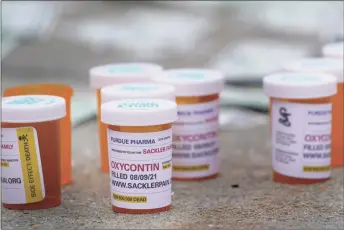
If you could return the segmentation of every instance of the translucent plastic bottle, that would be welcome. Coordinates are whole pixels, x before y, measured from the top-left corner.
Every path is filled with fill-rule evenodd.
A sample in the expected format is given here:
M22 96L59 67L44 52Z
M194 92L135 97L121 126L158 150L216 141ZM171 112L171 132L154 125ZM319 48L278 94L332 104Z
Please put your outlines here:
M337 78L337 92L333 99L333 111L332 140L332 166L337 167L344 166L344 114L344 93L343 60L338 59L322 58L306 58L287 64L284 68L285 70L295 72L327 73L332 75Z
M2 153L1 157L2 185L2 202L4 207L11 209L45 209L60 205L61 199L60 147L61 147L60 141L61 119L66 116L66 102L62 97L43 95L29 95L25 96L4 97L2 100L2 120L1 125L2 131L1 136L2 144L1 142Z
M219 110L219 94L222 90L224 85L222 72L206 69L173 69L164 72L163 76L153 78L153 81L160 83L173 85L176 90L176 101L178 105L178 119L173 125L173 179L178 180L199 180L213 178L217 176L219 172L219 142L218 138L219 126L218 122Z
M283 183L294 184L310 184L324 181L330 178L331 161L332 107L332 98L336 91L336 78L330 75L315 73L281 73L266 76L263 81L265 94L270 97L271 101L270 113L271 117L272 153L273 177L274 181Z
M171 205L172 149L172 124L177 118L177 106L175 102L159 99L128 99L104 103L101 107L102 112L101 117L102 122L107 125L109 153L110 176L112 209L116 212L137 214L161 212L169 210Z
M127 99L144 98L150 98L163 99L170 100L175 102L175 90L173 86L161 84L153 83L123 83L125 84L120 84L106 87L102 88L101 92L102 104L106 102L117 100ZM105 154L105 156L102 156L103 161L102 162L102 170L109 172L108 149L107 142L106 145L101 148L105 150L100 154ZM106 137L106 128L101 135Z
M94 67L90 69L89 73L90 77L90 87L97 90L97 113L98 121L99 143L101 162L101 168L103 172L108 172L107 159L106 138L107 137L103 135L106 133L106 129L105 125L101 123L100 119L101 115L101 111L100 108L102 99L101 98L101 88L107 86L124 83L143 82L149 82L151 77L158 75L160 75L162 71L162 67L158 65L149 63L117 63L115 64L110 64L99 66Z
M72 135L71 112L71 99L73 95L73 89L66 85L62 84L46 83L41 84L30 84L17 86L5 89L3 96L7 97L7 96L30 95L50 95L62 97L66 100L66 110L67 114L61 121L61 180L62 186L71 183L72 179L72 164L71 160L72 144Z

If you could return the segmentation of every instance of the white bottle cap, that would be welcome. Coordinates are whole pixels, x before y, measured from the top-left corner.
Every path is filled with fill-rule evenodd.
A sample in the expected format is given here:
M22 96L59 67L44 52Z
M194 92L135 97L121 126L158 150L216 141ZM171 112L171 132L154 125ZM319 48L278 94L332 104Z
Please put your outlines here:
M220 93L223 89L224 85L224 78L222 73L218 71L207 69L188 69L173 69L165 71L163 75L154 77L153 81L160 83L173 85L176 90L176 96L203 96Z
M280 73L274 74L264 77L263 82L264 93L269 97L291 99L309 99L327 97L331 96L336 94L337 88L336 78L331 75L319 73L308 73L292 72L290 73Z
M66 103L64 98L56 96L46 95L27 95L23 96L18 96L2 97L2 122L13 123L30 123L41 122L60 119L66 116Z
M106 124L122 126L144 126L159 125L164 124L171 123L177 120L177 104L172 101L160 99L127 99L125 100L112 101L104 103L101 107L101 121Z
M342 82L344 81L343 76L343 60L328 58L304 58L306 59L301 59L290 63L284 66L284 70L286 71L297 72L311 72L324 73L334 75L337 79L338 82Z
M119 100L135 98L150 98L163 99L175 101L175 90L173 86L161 84L153 83L124 83L126 84L121 84L109 86L105 87L101 89L101 98L103 103L114 100Z
M155 64L149 63L119 63L115 64L110 64L99 66L94 67L89 70L90 80L90 84L91 88L95 88L98 89L105 86L116 84L132 82L145 82L152 81L149 79L156 75L160 75L163 69L161 66Z
M326 45L322 47L322 52L323 56L331 58L335 58L342 59L344 58L344 42L337 42L335 43L331 43Z

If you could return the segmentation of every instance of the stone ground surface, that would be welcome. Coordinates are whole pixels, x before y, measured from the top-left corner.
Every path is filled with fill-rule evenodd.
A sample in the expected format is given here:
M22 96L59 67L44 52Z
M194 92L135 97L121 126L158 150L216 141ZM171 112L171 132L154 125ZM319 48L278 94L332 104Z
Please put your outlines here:
M109 191L109 176L100 172L96 139L96 122L88 122L73 131L73 155L74 165L73 173L74 183L63 188L63 202L61 206L43 211L11 211L3 209L2 218L2 228L58 228L69 229L81 228L143 229L214 229L218 228L229 229L343 229L344 225L343 220L343 169L333 170L332 179L325 183L308 186L293 186L274 183L271 177L271 158L267 127L263 126L240 131L221 133L221 174L217 179L200 182L173 182L173 208L168 212L150 215L130 215L113 213L111 209ZM232 188L236 183L239 188Z
M73 129L73 174L74 184L64 187L62 205L56 208L42 211L13 211L2 209L2 228L110 228L114 229L137 228L147 229L158 228L162 229L193 228L210 229L214 228L249 229L312 229L343 229L343 194L343 169L334 169L332 179L326 183L308 186L290 186L273 183L271 179L271 159L266 125L221 133L221 176L214 180L187 183L177 182L173 184L173 207L169 212L151 215L126 215L113 213L110 206L109 185L109 176L100 172L95 121L91 121ZM238 22L237 8L228 6L200 7L146 3L118 3L74 2L67 13L58 21L49 39L45 40L29 40L24 42L5 58L2 63L2 88L19 84L35 82L60 82L72 85L77 93L89 94L88 79L88 69L95 65L112 62L125 61L152 61L163 65L167 68L190 66L207 66L220 56L227 56L222 52L233 43L247 39L270 39L284 43L307 44L312 47L317 47L316 35L302 35L298 36L269 30ZM141 43L131 49L131 44L136 44L130 37L136 30L152 28L143 40L149 43L152 49L148 49ZM93 30L103 23L115 26L108 37L93 36L86 25L93 25ZM133 15L139 16L145 26L134 26ZM149 42L159 35L165 41L161 44ZM156 22L170 23L167 31ZM106 29L100 26L97 35L107 34ZM100 47L97 39L109 44L106 48ZM118 38L114 31L119 31L127 36ZM161 31L169 36L152 33ZM231 188L232 184L238 184L239 188ZM128 32L125 27L135 28Z

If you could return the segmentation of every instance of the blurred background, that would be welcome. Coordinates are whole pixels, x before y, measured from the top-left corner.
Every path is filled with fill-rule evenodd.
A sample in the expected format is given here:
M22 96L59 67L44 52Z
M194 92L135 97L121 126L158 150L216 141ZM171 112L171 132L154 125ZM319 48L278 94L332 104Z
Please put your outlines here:
M308 56L318 56L322 44L343 39L343 1L287 1L266 1L144 1L140 2L101 1L97 2L69 1L17 1L13 2L2 1L2 89L20 84L44 82L64 83L73 87L75 91L73 102L73 121L75 125L95 117L95 94L89 87L88 71L92 66L116 62L144 61L158 63L166 68L189 67L215 68L224 72L226 76L227 86L221 97L222 110L220 119L222 130L226 130L249 127L266 122L266 115L268 100L262 93L261 80L264 75L278 70L283 63L293 59Z

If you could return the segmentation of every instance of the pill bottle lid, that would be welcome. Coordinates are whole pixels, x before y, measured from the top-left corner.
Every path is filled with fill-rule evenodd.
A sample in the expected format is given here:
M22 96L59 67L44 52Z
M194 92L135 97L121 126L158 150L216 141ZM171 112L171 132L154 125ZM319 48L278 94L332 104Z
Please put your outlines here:
M163 69L161 66L151 63L117 63L113 64L110 64L99 66L94 67L89 70L90 82L90 86L97 89L106 86L116 84L132 82L145 82L150 81L150 78L161 73Z
M154 83L125 83L116 85L108 86L101 89L101 98L103 103L114 100L118 100L134 98L153 98L170 100L175 101L175 90L173 86L169 85Z
M288 72L290 73L278 73L274 74L264 77L263 82L264 93L268 96L277 98L296 99L310 99L315 98L328 97L336 94L337 88L336 78L331 75L320 73L318 73Z
M125 100L112 101L104 103L101 107L101 121L106 124L122 126L147 126L165 124L173 122L177 120L177 106L175 102L167 100L161 99L127 99Z
M2 97L2 122L13 123L30 123L41 122L60 119L66 116L66 102L64 98L56 96L46 95L23 95L19 96Z
M162 76L157 76L153 78L154 82L173 85L176 90L176 96L202 96L220 93L223 89L224 85L224 78L221 72L209 69L199 69L186 68L182 69L172 69L165 71Z
M335 58L339 58L343 59L344 55L344 42L334 42L336 43L331 43L327 44L322 47L322 52L323 56L328 57Z
M330 58L306 58L291 62L285 65L284 68L285 71L300 72L313 72L324 73L334 75L337 79L338 82L343 82L343 60Z

